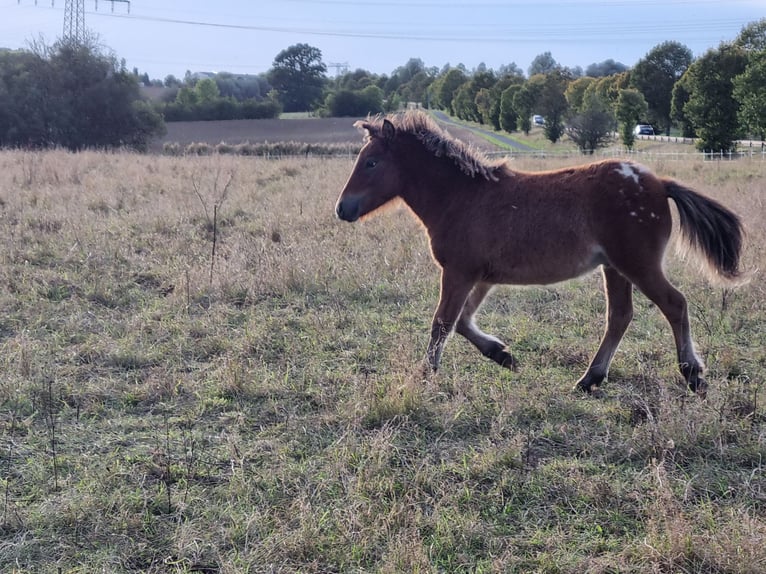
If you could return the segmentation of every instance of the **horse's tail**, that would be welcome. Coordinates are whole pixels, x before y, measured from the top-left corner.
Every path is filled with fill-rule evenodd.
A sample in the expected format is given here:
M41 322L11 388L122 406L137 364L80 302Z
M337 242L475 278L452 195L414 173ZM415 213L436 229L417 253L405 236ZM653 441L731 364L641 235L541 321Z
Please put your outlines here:
M718 202L679 184L671 180L663 180L666 193L675 203L678 209L681 233L691 247L703 255L715 279L722 279L727 283L744 283L748 278L740 269L740 257L742 249L744 233L742 222L738 216Z

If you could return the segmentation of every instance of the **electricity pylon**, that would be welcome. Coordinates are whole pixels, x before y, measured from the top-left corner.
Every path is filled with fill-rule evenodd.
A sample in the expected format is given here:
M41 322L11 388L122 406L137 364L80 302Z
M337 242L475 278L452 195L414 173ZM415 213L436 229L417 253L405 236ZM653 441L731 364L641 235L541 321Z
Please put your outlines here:
M84 42L86 36L85 19L85 0L65 0L63 36L63 41L74 42L80 44ZM127 4L127 10L130 14L130 0L109 0L112 5L112 12L114 12L114 6L115 2L121 2ZM95 9L98 10L98 0L94 0ZM51 6L54 6L54 0L51 0ZM17 1L21 5L21 0ZM35 5L37 5L37 0L35 0Z
M73 42L79 44L83 42L85 34L85 0L66 0L64 11L63 40L67 42Z
M85 21L85 0L65 0L64 17L63 38L65 41L74 42L80 44L84 42L86 34ZM112 11L114 11L114 3L119 2L126 3L128 8L128 12L130 12L130 0L110 0L112 4ZM98 0L95 0L95 9L98 10Z

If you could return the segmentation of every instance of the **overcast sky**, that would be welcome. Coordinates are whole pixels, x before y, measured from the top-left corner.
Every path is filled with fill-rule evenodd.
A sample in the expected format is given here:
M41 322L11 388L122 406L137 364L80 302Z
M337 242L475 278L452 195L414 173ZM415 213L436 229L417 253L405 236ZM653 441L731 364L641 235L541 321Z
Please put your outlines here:
M481 0L474 2L423 0L132 0L129 13L127 3L107 0L84 0L87 27L131 69L136 67L154 79L164 79L169 73L181 78L187 70L242 73L267 72L279 51L301 42L319 48L332 76L339 69L329 64L347 64L351 70L359 68L386 75L413 58L421 58L427 67L463 64L470 70L482 63L493 69L514 62L525 71L535 56L549 50L558 63L572 68L612 59L631 66L661 41L676 40L688 46L695 56L735 38L744 25L766 17L766 0ZM41 37L49 45L62 35L65 0L0 0L0 47L23 48Z

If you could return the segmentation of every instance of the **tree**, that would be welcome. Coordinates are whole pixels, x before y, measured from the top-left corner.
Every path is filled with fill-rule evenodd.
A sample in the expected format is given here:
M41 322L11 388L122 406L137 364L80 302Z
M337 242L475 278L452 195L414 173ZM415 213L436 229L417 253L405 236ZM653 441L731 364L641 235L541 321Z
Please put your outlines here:
M672 123L671 112L672 91L675 84L689 67L692 61L692 54L688 47L674 41L667 41L651 49L645 57L638 61L631 72L630 83L643 94L648 106L649 120L668 134Z
M478 113L482 119L482 123L487 124L491 124L491 117L490 113L492 105L492 100L490 90L486 88L481 88L476 94L474 100Z
M569 105L570 110L575 113L583 112L585 100L585 94L588 89L596 80L594 77L586 77L578 78L569 83L565 91L565 96Z
M749 61L743 73L733 79L734 88L733 95L740 105L738 116L742 128L763 139L766 135L766 93L763 88L766 84L766 17L744 27L735 41L735 45L740 46L746 53Z
M523 133L528 135L531 129L531 117L534 112L535 106L541 86L539 83L534 82L530 79L522 85L518 91L513 95L513 107L518 116L517 124L519 128Z
M689 89L687 85L688 81L687 75L683 75L675 85L672 92L671 109L671 118L681 131L683 137L688 138L696 138L696 133L691 121L685 113L684 108L690 97Z
M733 95L733 79L744 71L747 64L747 56L741 47L731 44L723 44L717 49L712 49L692 64L683 76L690 97L683 107L683 112L693 126L698 136L697 147L702 150L728 150L733 148L739 132L737 115L739 106Z
M471 88L470 81L467 81L456 90L452 102L452 107L456 116L461 119L480 122L481 118L475 103L475 94Z
M326 81L326 67L322 60L322 54L320 50L307 44L300 43L292 46L280 52L276 57L268 74L268 79L270 83L277 91L284 110L288 112L305 111L311 110L316 103L320 101Z
M371 74L369 71L359 68L352 72L348 72L337 78L336 83L337 87L341 89L354 90L360 90L372 85L376 85L378 78L375 74Z
M392 74L397 76L401 84L405 84L411 81L416 76L421 73L426 73L426 67L422 59L418 58L410 58L406 64L397 68Z
M766 84L766 49L754 53L749 56L747 66L743 73L733 78L733 96L740 105L738 112L738 118L742 127L750 133L756 135L763 140L766 136L766 92L764 88Z
M223 72L218 74L213 78L218 88L220 97L229 97L241 102L248 99L256 99L261 100L269 90L261 90L262 79L257 76L245 75L234 75L230 73Z
M561 70L555 70L545 75L530 78L530 82L535 81L541 83L536 104L537 112L543 115L545 119L544 133L547 139L553 143L557 142L564 133L564 126L563 122L568 108L568 103L564 94L569 80Z
M196 85L194 89L198 103L211 103L220 97L220 92L217 83L212 78L207 78L199 81Z
M374 85L370 85L361 90L349 90L343 89L328 95L326 103L329 114L334 117L362 117L372 114L377 114L383 112L383 93L382 89Z
M612 140L612 136L614 125L614 117L607 103L593 95L583 104L582 111L571 119L567 127L567 132L569 136L584 154L593 154L597 148L603 147Z
M198 101L198 94L192 87L188 86L184 86L177 92L175 102L182 106L190 107L196 105Z
M434 79L424 71L420 71L414 75L406 82L400 85L398 92L404 101L411 102L427 102L428 98L428 89Z
M24 147L39 148L56 145L56 123L60 119L53 98L47 96L48 91L43 80L51 71L46 55L22 50L16 51L0 51L0 146Z
M161 118L147 106L140 103L139 87L135 76L127 71L123 62L119 64L114 56L105 54L98 48L95 39L87 38L84 42L60 41L31 60L30 76L26 78L28 95L23 99L34 102L41 93L44 98L18 116L24 122L29 122L34 126L42 126L44 130L37 141L2 142L13 145L32 145L42 147L56 145L75 150L87 148L106 148L126 146L144 150L150 138L164 132L164 124Z
M520 85L523 81L523 77L515 75L505 75L494 84L489 90L489 96L490 102L487 121L493 126L493 129L498 131L502 129L501 118L502 94L510 85Z
M518 82L522 82L524 79L524 72L514 61L509 64L504 64L499 67L497 71L497 75L502 78L509 76L513 78Z
M165 87L180 88L184 83L172 74L165 77L164 82L163 81Z
M628 88L630 75L627 71L622 73L600 78L590 84L585 90L584 97L588 98L592 95L596 95L603 101L609 104L612 109L616 108L618 98L621 89Z
M628 67L625 65L612 59L608 59L600 63L594 63L588 66L585 71L585 75L592 78L608 76L620 73L627 71Z
M459 87L467 82L467 77L463 71L457 68L451 68L447 73L443 75L441 80L437 85L435 91L439 106L443 109L447 110L451 115L455 115L455 111L452 104L455 93Z
M499 120L501 128L509 133L518 130L518 125L519 115L514 106L514 96L522 89L522 84L512 84L504 90L501 95L500 116Z
M497 81L494 75L490 70L483 72L476 72L468 81L458 88L453 100L453 106L456 116L462 119L483 123L484 119L476 104L476 97L480 90L491 88Z
M536 56L531 63L528 69L528 76L531 77L538 74L547 74L560 67L556 61L552 56L551 52L548 51Z
M751 23L744 27L733 43L748 52L757 52L766 50L766 17L757 21Z
M617 103L617 111L616 116L619 123L621 139L623 144L629 149L632 149L635 141L635 135L634 128L647 113L648 105L644 97L638 90L632 89L622 89L620 91Z

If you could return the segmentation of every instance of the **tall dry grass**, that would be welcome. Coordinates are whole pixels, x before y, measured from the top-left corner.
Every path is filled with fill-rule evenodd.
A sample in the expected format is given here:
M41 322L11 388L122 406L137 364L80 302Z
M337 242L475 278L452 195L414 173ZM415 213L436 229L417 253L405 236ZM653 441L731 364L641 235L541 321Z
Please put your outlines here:
M518 374L498 370L458 337L448 342L440 375L424 381L419 368L439 287L422 232L404 211L352 226L334 220L333 203L351 168L351 159L274 161L234 156L162 157L123 153L3 152L0 156L0 484L3 488L0 569L13 572L648 572L762 572L766 564L763 540L766 495L764 413L764 282L761 272L736 292L708 286L694 267L670 256L669 273L689 299L695 336L709 367L710 396L704 403L684 393L676 371L669 327L645 298L636 297L636 318L615 360L603 399L587 399L569 392L601 335L604 304L598 275L544 288L499 290L482 310L480 325L507 338L522 363ZM744 265L763 270L766 170L761 162L665 162L651 166L719 199L741 214L749 231ZM522 169L551 168L551 162L513 160Z

